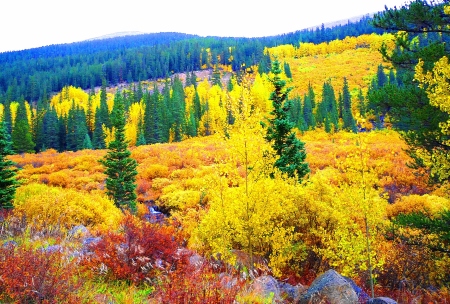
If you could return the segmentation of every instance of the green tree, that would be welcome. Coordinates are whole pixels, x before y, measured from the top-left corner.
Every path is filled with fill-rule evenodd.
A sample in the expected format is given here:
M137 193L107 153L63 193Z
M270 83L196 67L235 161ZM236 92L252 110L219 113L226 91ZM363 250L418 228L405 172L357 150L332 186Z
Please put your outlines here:
M393 127L400 131L408 146L407 152L415 162L411 165L416 168L424 168L432 171L434 165L429 166L425 165L423 159L437 159L435 155L436 151L441 155L449 154L450 148L446 143L449 139L440 133L440 124L448 121L449 115L432 106L424 90L418 87L414 80L414 69L420 58L424 63L424 68L427 72L433 67L435 62L445 55L450 54L449 44L450 32L447 26L450 22L450 16L446 13L444 8L450 1L446 0L437 2L424 0L414 0L398 8L388 9L381 13L375 15L372 22L374 26L394 33L396 45L393 51L389 51L388 46L383 46L380 50L385 59L391 61L396 71L396 85L391 81L382 87L368 92L368 108L381 117L389 114ZM439 176L434 176L431 181L435 182L439 180Z
M16 170L13 166L13 162L7 159L7 155L12 154L10 138L8 133L7 133L5 124L0 120L0 209L12 209L13 207L12 201L15 195L16 189L18 187L18 183L16 179Z
M112 125L115 129L114 138L108 145L108 152L100 161L105 167L107 195L114 201L115 205L123 210L128 209L132 212L136 212L136 184L135 184L137 172L137 162L130 157L131 153L128 149L127 142L125 138L125 129L126 121L123 100L119 91L115 94L114 107L112 114Z
M32 134L30 130L30 126L28 120L24 101L20 101L18 107L15 121L11 136L14 150L17 153L30 153L34 152L35 144L32 139Z
M342 96L342 113L343 125L343 129L357 133L357 129L354 117L353 116L351 102L351 98L347 80L344 76L344 80Z
M268 121L268 125L263 124L267 129L265 138L267 142L271 143L277 157L273 166L277 168L282 172L285 173L290 177L296 177L300 182L309 172L309 165L305 162L306 154L303 142L297 138L295 132L292 131L293 125L289 120L288 115L291 103L287 101L288 94L291 88L285 88L287 82L280 78L281 71L279 61L274 60L271 71L275 75L270 80L274 86L274 90L269 97L272 101L273 109L271 112L272 117Z

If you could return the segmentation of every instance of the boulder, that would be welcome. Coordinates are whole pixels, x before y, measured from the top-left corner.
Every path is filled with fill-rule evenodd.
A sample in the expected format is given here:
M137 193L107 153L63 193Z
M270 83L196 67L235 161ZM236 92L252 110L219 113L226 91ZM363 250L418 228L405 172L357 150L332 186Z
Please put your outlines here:
M367 302L370 298L369 296L363 289L356 285L356 284L353 280L349 278L344 276L345 279L349 282L353 289L356 293L357 294L359 303L367 303Z
M72 239L82 239L87 238L91 236L89 230L83 225L78 225L69 230L68 235L69 238Z
M368 302L368 304L396 304L398 303L394 300L390 298L386 297L378 297L376 298L370 299Z
M299 299L301 295L302 294L306 292L307 288L304 286L300 284L298 284L295 286L285 282L278 282L278 287L280 291L281 297L281 298L285 300L289 303L293 303Z
M262 276L255 279L251 284L248 289L248 293L258 298L264 299L266 301L270 299L272 303L281 303L282 301L281 293L278 285L278 281L270 275Z
M301 295L298 303L303 304L327 303L334 304L339 304L343 303L350 304L358 304L358 297L351 285L346 279L334 270L330 269L315 279L311 285L305 293Z
M5 242L4 242L2 246L4 248L13 247L17 247L18 245L19 244L15 241L13 240L9 240Z

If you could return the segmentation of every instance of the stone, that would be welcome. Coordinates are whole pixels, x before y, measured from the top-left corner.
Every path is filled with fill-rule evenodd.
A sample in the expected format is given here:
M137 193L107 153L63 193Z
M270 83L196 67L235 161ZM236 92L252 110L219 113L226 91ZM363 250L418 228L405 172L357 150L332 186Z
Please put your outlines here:
M293 302L298 300L301 295L305 292L306 292L307 288L301 284L298 284L295 286L285 282L278 282L278 287L280 291L281 297L284 300L290 303L294 303Z
M249 293L265 300L269 300L269 299L273 302L278 303L282 302L281 294L280 290L278 286L278 281L270 275L265 276L257 277L251 284L249 288Z
M68 235L69 238L73 239L86 238L91 236L89 230L83 225L78 225L69 230Z
M378 297L376 298L371 299L366 303L371 304L396 304L398 303L394 300L390 298L386 297Z
M358 304L358 297L351 285L346 279L334 270L330 269L315 279L311 285L305 293L301 295L298 303L303 304L315 304L322 303L339 304L343 303L350 304Z

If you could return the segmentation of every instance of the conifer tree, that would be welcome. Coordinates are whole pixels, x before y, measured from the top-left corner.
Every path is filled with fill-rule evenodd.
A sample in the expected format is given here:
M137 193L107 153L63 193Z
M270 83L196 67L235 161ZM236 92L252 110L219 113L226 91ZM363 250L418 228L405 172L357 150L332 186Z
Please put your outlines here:
M16 179L16 169L11 166L13 166L13 162L7 159L6 156L12 153L10 146L11 146L10 138L7 132L6 127L3 121L0 121L0 209L13 209L12 201L15 195L16 189L18 187L18 183Z
M285 88L286 82L280 78L281 71L279 61L275 60L272 64L272 73L275 75L270 80L274 86L274 90L270 96L270 100L272 100L273 108L271 112L272 117L268 121L268 127L263 122L263 126L267 128L265 139L271 144L277 156L274 166L290 177L296 177L300 182L309 171L309 165L305 162L306 154L303 142L297 138L295 132L292 131L293 125L289 120L288 115L290 104L287 100L288 94L291 88Z
M342 113L343 125L343 129L354 132L356 133L357 131L356 123L353 116L351 102L351 98L347 80L344 76L344 80L342 96Z
M125 127L126 123L124 106L120 91L118 91L115 96L114 107L112 114L112 125L115 129L114 138L108 145L108 151L104 158L100 161L105 167L107 195L112 199L117 207L123 209L127 209L132 212L136 212L136 184L135 184L137 172L137 162L130 157L131 153L128 149L127 142L125 138Z
M30 131L30 126L28 120L24 101L20 101L18 107L15 121L11 136L15 152L20 153L30 153L34 152L35 144L32 139L32 134Z
M44 147L47 149L51 148L60 151L59 130L59 122L58 117L56 112L54 108L49 107L46 111L43 118L43 133L45 134L44 139Z
M101 116L99 111L97 111L95 115L95 127L93 132L93 136L92 143L94 149L104 149L106 148L105 139L105 134L104 134L102 121L100 116Z

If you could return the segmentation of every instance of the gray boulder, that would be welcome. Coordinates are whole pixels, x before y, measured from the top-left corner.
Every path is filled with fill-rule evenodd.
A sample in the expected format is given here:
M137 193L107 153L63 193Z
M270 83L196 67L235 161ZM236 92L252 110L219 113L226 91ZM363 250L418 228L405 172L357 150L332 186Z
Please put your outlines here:
M301 295L298 303L303 304L329 303L332 304L358 304L358 297L351 285L346 279L334 270L329 270L324 273L315 279L311 285L305 293Z
M251 284L248 289L248 293L261 298L265 299L266 301L270 299L274 303L281 303L282 301L281 293L278 285L278 281L270 275L262 276L255 279Z
M68 237L71 239L84 239L90 237L91 235L88 229L83 225L79 225L75 226L71 229L70 229L68 233Z
M368 302L368 304L396 304L398 303L394 300L390 298L386 297L378 297L376 298L370 299Z

